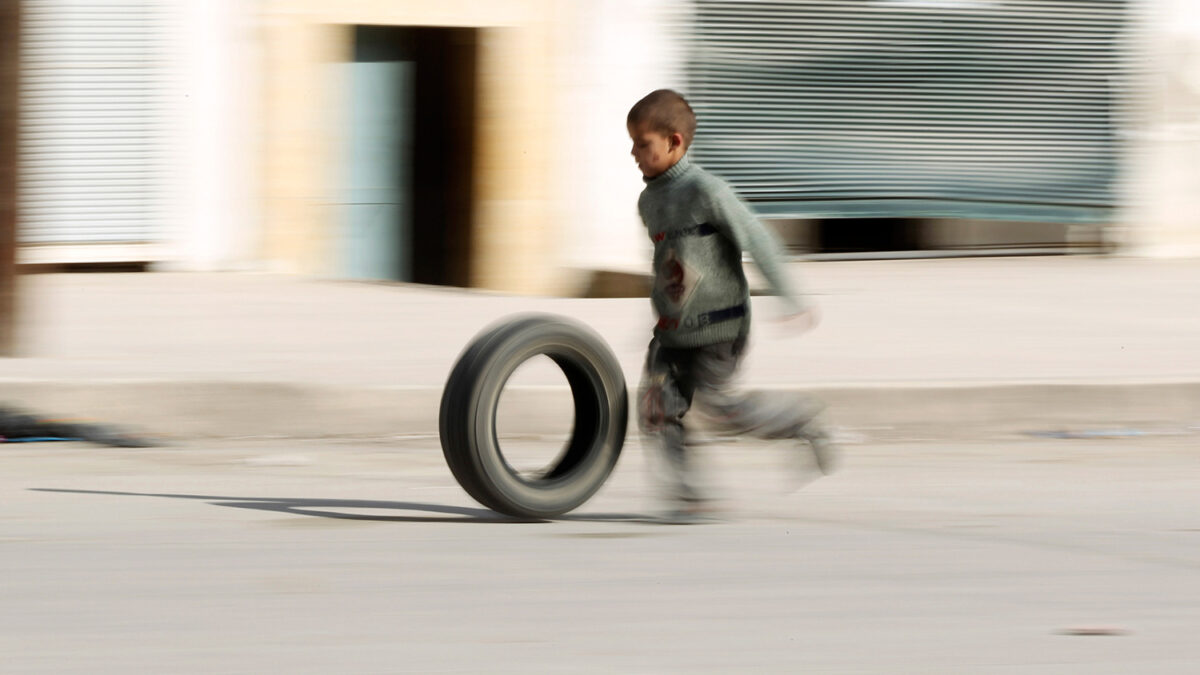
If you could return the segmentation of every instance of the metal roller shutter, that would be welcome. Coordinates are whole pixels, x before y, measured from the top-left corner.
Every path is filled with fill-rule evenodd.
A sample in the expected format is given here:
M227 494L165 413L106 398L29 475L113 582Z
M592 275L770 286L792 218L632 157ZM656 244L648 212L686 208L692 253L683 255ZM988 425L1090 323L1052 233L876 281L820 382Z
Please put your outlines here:
M160 236L166 193L168 122L167 20L162 0L25 0L22 77L21 238L23 244L84 244L154 242Z
M944 0L738 1L694 0L686 33L688 93L701 122L693 152L704 166L725 178L764 215L791 218L881 217L959 217L1068 222L1103 222L1110 218L1117 161L1118 89L1123 64L1121 42L1127 8L1124 0Z

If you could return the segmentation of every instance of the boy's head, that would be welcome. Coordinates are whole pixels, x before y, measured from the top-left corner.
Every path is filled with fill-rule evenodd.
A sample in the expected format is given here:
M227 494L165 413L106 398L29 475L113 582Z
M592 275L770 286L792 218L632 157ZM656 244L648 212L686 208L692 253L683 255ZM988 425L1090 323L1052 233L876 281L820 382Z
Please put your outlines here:
M696 116L684 97L672 90L661 89L652 92L637 102L630 110L627 117L627 128L633 143L631 152L644 176L650 178L660 175L682 158L693 140L696 127Z

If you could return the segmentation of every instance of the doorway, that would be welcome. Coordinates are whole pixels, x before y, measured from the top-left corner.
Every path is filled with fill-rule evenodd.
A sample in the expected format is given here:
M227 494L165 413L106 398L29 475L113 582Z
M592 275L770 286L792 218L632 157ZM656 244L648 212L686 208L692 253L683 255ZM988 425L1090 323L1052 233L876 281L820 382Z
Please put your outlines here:
M470 280L475 130L477 33L476 29L390 26L355 26L353 60L348 65L348 105L342 217L342 275L350 278L401 281L439 285L467 286Z

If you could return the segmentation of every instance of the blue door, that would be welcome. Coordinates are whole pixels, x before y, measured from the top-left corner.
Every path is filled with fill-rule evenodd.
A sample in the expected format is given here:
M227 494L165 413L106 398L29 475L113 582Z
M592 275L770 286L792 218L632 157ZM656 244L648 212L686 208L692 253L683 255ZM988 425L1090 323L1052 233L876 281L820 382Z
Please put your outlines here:
M342 277L358 279L411 281L412 276L411 226L412 212L411 178L415 65L412 61L357 61L346 64L349 89L349 111L345 133L348 140L343 174L345 179L342 215Z

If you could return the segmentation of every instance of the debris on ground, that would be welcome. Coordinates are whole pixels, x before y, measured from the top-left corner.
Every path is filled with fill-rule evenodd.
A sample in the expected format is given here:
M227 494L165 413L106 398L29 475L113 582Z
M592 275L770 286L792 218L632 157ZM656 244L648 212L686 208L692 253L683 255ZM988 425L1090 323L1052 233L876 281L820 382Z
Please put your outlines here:
M1190 426L1180 429L1152 429L1116 428L1081 430L1067 430L1063 429L1026 431L1024 434L1031 437L1049 439L1114 439L1137 438L1152 436L1182 436L1195 434L1200 430L1199 426Z
M82 441L116 447L134 448L155 447L162 444L157 441L132 434L115 426L42 417L7 406L0 405L0 442L27 442Z

